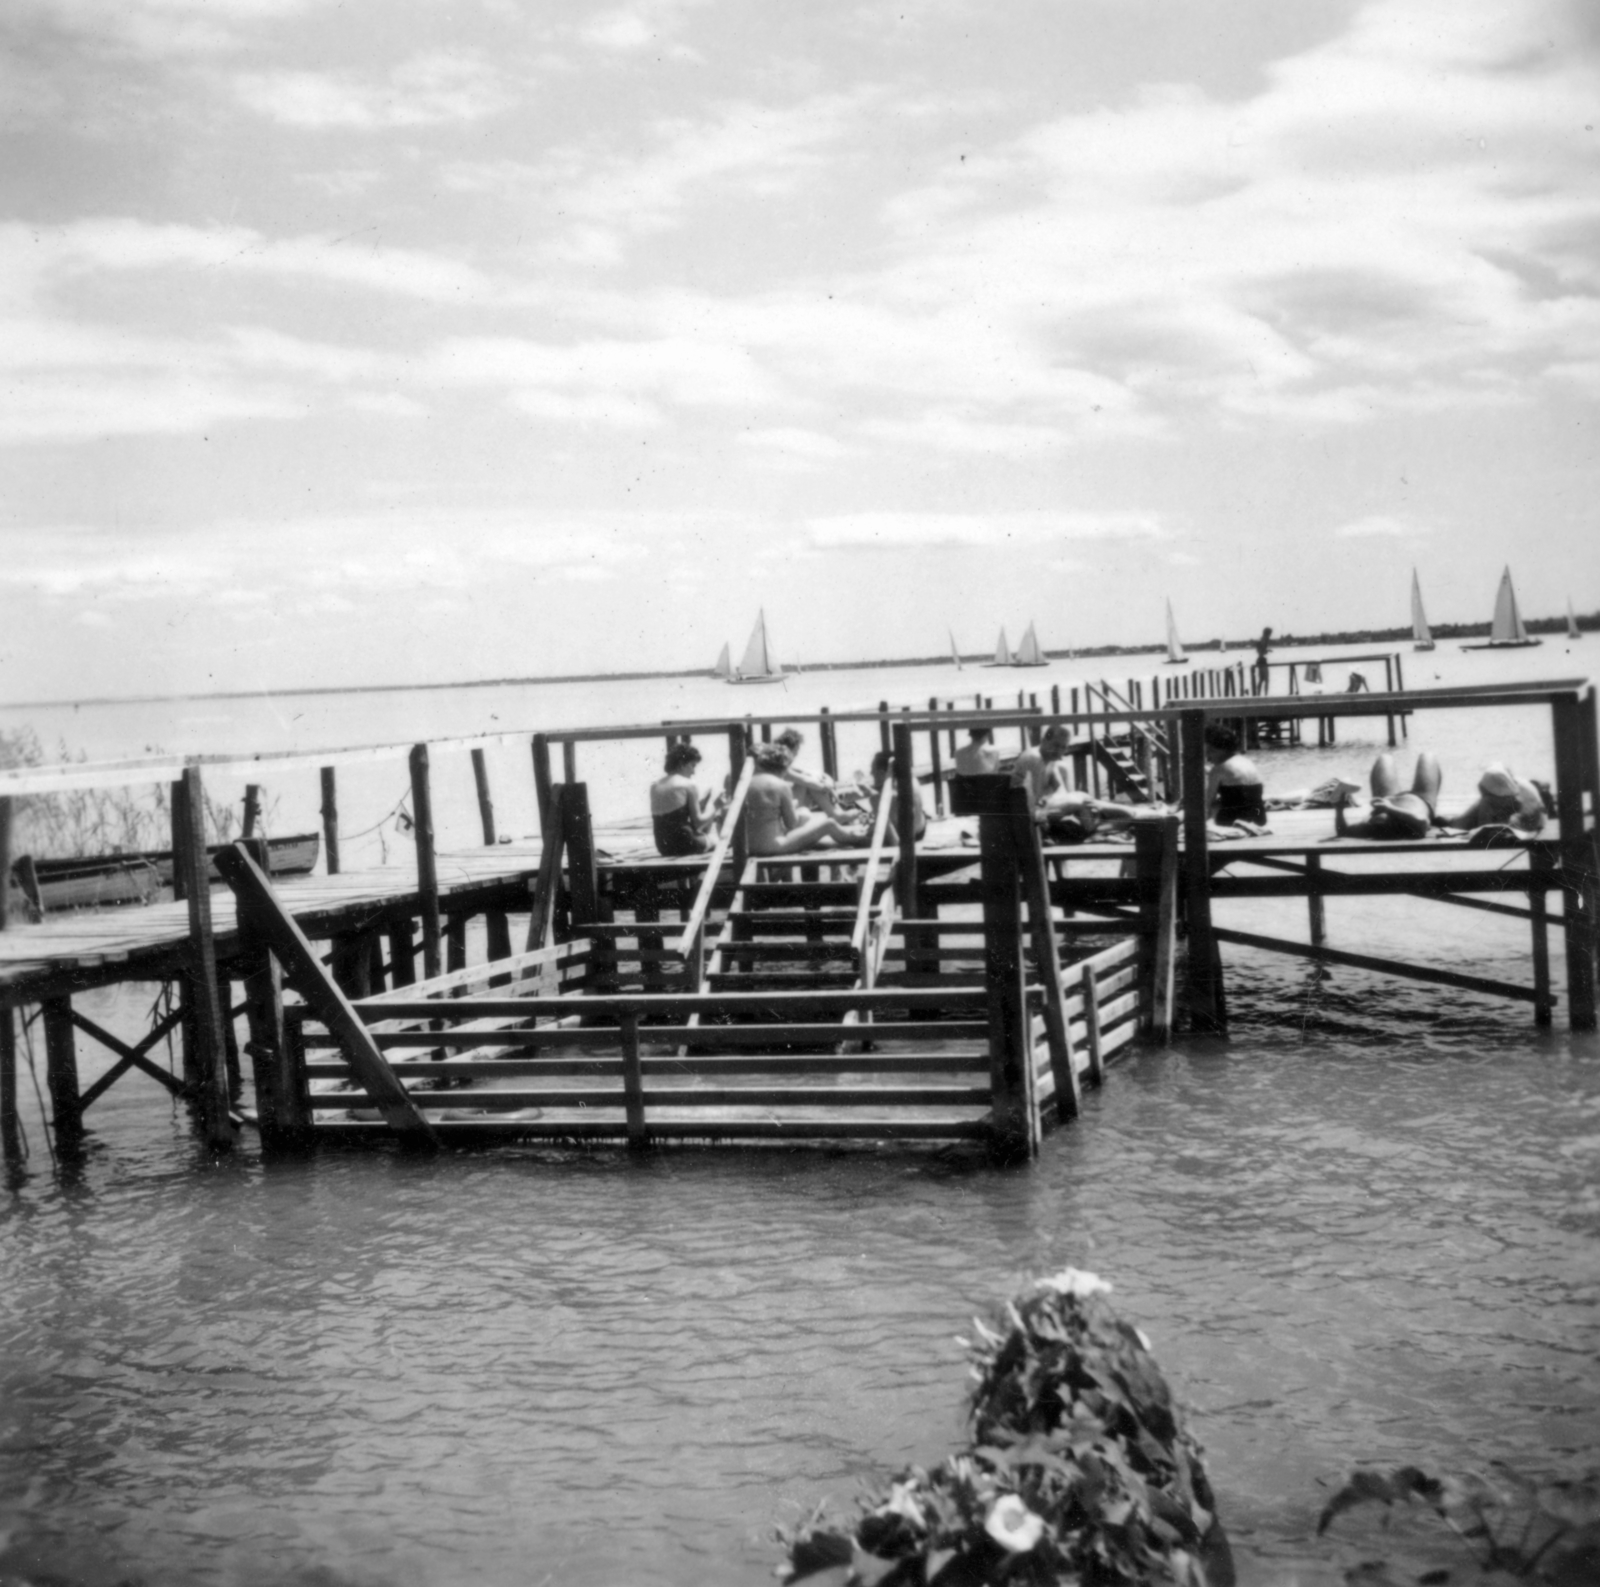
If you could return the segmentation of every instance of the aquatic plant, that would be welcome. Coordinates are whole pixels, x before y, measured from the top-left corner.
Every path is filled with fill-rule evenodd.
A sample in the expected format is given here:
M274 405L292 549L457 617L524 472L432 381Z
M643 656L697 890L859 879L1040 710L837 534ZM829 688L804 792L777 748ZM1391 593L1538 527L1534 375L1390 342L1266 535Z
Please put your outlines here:
M974 1587L983 1583L1060 1584L1112 1587L1173 1583L1183 1587L1225 1587L1233 1581L1232 1561L1197 1444L1184 1428L1172 1394L1141 1332L1115 1315L1104 1299L1111 1287L1092 1274L1071 1269L1031 1284L1008 1303L991 1327L980 1321L968 1346L975 1383L971 1398L969 1443L931 1469L908 1468L880 1496L864 1498L853 1524L831 1524L823 1506L799 1527L778 1533L789 1554L781 1577L823 1587Z
M1534 1581L1560 1587L1590 1587L1600 1579L1600 1473L1577 1479L1532 1479L1497 1461L1490 1466L1491 1475L1472 1474L1433 1476L1410 1464L1388 1471L1358 1467L1324 1507L1316 1529L1321 1536L1341 1513L1376 1503L1388 1510L1417 1502L1441 1521L1475 1559L1481 1573L1478 1581ZM1403 1579L1398 1573L1392 1576L1383 1560L1360 1566L1362 1581L1376 1587ZM1448 1568L1425 1571L1416 1580L1441 1584L1451 1579Z

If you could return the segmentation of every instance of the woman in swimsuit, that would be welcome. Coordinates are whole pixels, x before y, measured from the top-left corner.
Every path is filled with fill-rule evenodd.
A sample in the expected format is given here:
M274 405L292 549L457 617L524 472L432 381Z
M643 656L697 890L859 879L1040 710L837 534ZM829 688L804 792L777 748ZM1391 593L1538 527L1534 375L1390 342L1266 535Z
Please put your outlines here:
M1335 808L1335 827L1337 836L1394 840L1414 840L1427 837L1435 822L1435 811L1443 776L1436 758L1426 751L1418 756L1411 790L1402 792L1393 755L1381 754L1371 768L1370 783L1373 796L1368 819L1353 824L1345 820L1345 809L1349 796L1342 787Z
M805 851L826 843L849 847L865 846L870 840L870 834L841 825L836 819L818 812L803 818L796 809L792 788L785 775L789 764L789 751L782 743L758 744L751 753L757 767L746 796L745 815L749 854L756 856L784 855Z
M774 742L788 750L790 759L783 775L790 784L798 806L821 812L831 816L838 813L838 805L834 783L826 774L798 766L794 763L804 740L799 730L789 728L778 734Z
M665 857L681 857L708 852L714 845L715 814L702 814L699 791L691 778L702 757L698 750L686 742L672 744L666 755L663 776L650 786L650 803L657 851Z
M1251 761L1240 753L1238 735L1223 723L1214 721L1205 728L1204 739L1206 758L1211 767L1207 785L1207 818L1219 827L1243 822L1264 826L1267 820L1262 779Z
M1443 819L1443 825L1468 830L1494 825L1504 825L1529 835L1542 830L1546 817L1546 803L1538 788L1498 761L1487 767L1479 778L1477 799L1461 814Z

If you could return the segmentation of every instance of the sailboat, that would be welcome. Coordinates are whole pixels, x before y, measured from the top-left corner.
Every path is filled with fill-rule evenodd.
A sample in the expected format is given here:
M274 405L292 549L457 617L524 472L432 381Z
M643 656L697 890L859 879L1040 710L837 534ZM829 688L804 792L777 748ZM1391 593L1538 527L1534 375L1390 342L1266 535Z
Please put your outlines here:
M727 675L726 681L732 684L759 684L781 682L785 676L769 644L763 609L758 612L758 619L746 647L740 665Z
M1003 626L999 634L996 649L992 661L983 665L1000 667L1012 665L1012 655Z
M1463 645L1462 649L1518 648L1539 645L1542 641L1528 636L1519 612L1508 566L1504 569L1497 594L1489 641L1482 644Z
M1415 651L1430 651L1436 648L1425 616L1417 573L1414 568L1411 592L1411 616Z
M1566 631L1568 640L1578 640L1582 638L1582 633L1579 627L1574 613L1570 596L1567 600Z
M1011 658L1011 665L1015 667L1031 667L1048 665L1048 661L1038 642L1034 625L1031 621L1016 651Z
M712 670L712 676L728 681L732 673L730 648L726 641L721 648L716 662Z
M1170 600L1166 601L1166 645L1167 649L1166 664L1187 664L1190 660L1180 643Z
M952 631L948 631L952 658L958 671L963 669L963 662Z

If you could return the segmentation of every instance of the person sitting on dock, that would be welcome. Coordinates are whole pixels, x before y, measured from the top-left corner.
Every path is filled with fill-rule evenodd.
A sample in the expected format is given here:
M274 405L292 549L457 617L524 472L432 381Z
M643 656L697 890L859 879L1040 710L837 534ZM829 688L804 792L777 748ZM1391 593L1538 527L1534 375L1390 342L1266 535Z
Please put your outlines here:
M1378 757L1370 772L1370 784L1373 797L1366 821L1348 822L1344 813L1350 797L1346 790L1350 785L1341 785L1335 808L1335 831L1339 837L1391 840L1418 840L1428 837L1436 821L1436 808L1442 777L1437 758L1427 751L1418 755L1411 790L1402 792L1394 757L1386 752Z
M1506 826L1526 835L1541 831L1546 818L1546 803L1538 788L1498 761L1485 768L1478 783L1478 797L1464 812L1443 819L1441 824L1449 828L1473 830L1496 826Z
M893 776L893 756L884 750L875 754L871 763L871 772L875 796ZM887 841L897 845L900 841L900 820L901 812L897 787L890 795L891 809L887 831ZM918 791L913 787L915 806L912 835L914 840L920 840L926 832L927 818Z
M1207 724L1204 734L1205 755L1210 767L1207 784L1207 818L1216 826L1231 826L1243 823L1264 826L1267 820L1262 779L1254 764L1242 754L1237 733L1221 721Z
M993 744L993 730L985 727L972 727L969 742L955 749L954 766L956 774L966 776L996 774L999 770L999 755Z
M1011 787L1028 787L1035 820L1041 826L1041 839L1048 844L1075 844L1084 842L1103 827L1128 824L1137 818L1132 807L1096 800L1090 792L1072 788L1067 781L1064 758L1072 743L1071 730L1060 724L1052 724L1045 728L1038 745L1021 752L1012 768Z
M790 762L784 774L791 786L797 807L824 812L829 815L837 815L839 806L838 793L835 782L824 773L799 766L795 761L803 742L803 734L791 727L778 734L774 742L789 750Z
M657 850L663 857L684 857L708 852L714 846L717 815L701 811L701 794L691 778L702 758L700 751L688 742L676 742L667 750L663 776L650 786L650 806Z
M870 834L859 828L846 827L834 818L818 811L804 817L797 810L791 785L787 779L790 753L786 745L777 742L756 745L751 754L757 768L747 791L745 814L749 853L754 856L786 855L806 851L824 844L858 848L870 842Z

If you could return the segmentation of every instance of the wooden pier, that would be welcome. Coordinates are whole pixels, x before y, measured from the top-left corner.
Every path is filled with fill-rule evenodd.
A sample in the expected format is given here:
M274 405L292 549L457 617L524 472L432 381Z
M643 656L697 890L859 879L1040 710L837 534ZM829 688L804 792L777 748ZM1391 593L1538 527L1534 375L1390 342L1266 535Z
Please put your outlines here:
M894 780L880 799L871 847L772 859L747 855L737 814L711 857L666 861L614 832L597 840L577 762L585 742L724 738L737 799L748 784L748 747L791 717L572 730L529 738L541 840L499 844L480 751L474 757L485 843L466 851L434 848L427 745L381 749L407 758L416 824L412 866L341 872L333 772L320 771L329 875L268 883L248 842L217 857L229 889L204 887L202 763L79 768L0 779L0 863L10 795L95 776L140 780L172 770L179 899L146 907L19 921L0 890L0 1089L0 1148L17 1161L16 1014L42 1030L54 1136L64 1152L82 1137L86 1112L122 1077L136 1073L184 1097L210 1144L226 1148L250 1127L274 1150L335 1138L614 1140L633 1147L664 1141L981 1140L1002 1157L1026 1156L1135 1039L1166 1041L1174 1028L1226 1032L1225 949L1238 947L1403 977L1525 1003L1548 1024L1564 999L1572 1029L1596 1026L1597 771L1594 690L1586 681L1336 696L1339 713L1403 722L1415 712L1518 706L1550 711L1558 816L1550 831L1487 857L1460 837L1412 843L1330 842L1328 812L1286 812L1269 835L1213 843L1205 813L1203 730L1210 719L1305 720L1306 697L1180 693L1153 707L1133 680L1126 691L1092 684L1057 714L1079 733L1069 760L1077 785L1136 804L1167 798L1180 813L1137 818L1126 841L1047 849L1007 780L949 776L957 732L983 725L1033 742L1047 717L1032 698L1014 710L930 708L813 716L826 769L837 772L837 724L872 721L894 753ZM1498 917L1524 976L1478 977L1448 965L1380 960L1335 943L1329 900L1409 895ZM121 981L166 982L177 994L136 1044L107 1033L73 1004L77 993ZM1304 941L1216 923L1215 904L1304 897ZM921 784L948 817L926 841L884 839L889 794L910 803ZM92 1087L79 1087L77 1037L97 1040L117 1061ZM170 1075L150 1054L173 1033L182 1037L182 1075ZM1550 932L1565 941L1565 987L1551 979Z

